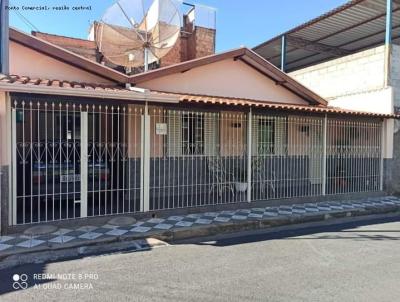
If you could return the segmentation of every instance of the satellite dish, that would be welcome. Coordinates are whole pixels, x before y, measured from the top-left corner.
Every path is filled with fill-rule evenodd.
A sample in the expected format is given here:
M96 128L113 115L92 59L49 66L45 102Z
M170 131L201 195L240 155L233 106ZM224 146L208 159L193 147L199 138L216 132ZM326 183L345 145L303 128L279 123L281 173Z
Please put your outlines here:
M100 22L96 23L95 28L95 40L99 50L107 60L116 65L123 66L128 70L132 68L140 67L144 66L144 70L147 71L149 64L157 61L166 55L172 48L175 44L179 36L181 27L181 18L179 10L180 4L179 0L119 0L115 4L108 8Z

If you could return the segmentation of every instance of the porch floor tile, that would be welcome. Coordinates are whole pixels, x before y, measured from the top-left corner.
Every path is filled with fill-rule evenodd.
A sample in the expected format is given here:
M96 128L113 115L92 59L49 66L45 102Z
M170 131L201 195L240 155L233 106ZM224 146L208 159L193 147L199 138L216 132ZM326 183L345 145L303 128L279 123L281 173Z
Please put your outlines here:
M17 245L17 246L26 248L30 248L35 247L42 244L46 242L47 241L34 239L30 239L25 241L24 241L18 244Z
M197 224L211 224L212 222L212 220L203 218L199 218L201 219L198 219L194 222Z
M217 216L219 217L216 217L215 216L214 221L221 222L227 222L231 220L229 217L223 217Z
M174 221L180 221L184 219L184 217L182 216L171 216L167 218L167 220Z
M10 236L0 236L0 244L4 243L10 240L14 239L14 237Z
M194 228L206 225L215 225L228 222L238 223L241 221L260 219L287 217L292 215L323 214L355 209L356 210L370 208L380 208L400 205L400 199L392 196L383 197L367 198L360 200L330 201L279 206L273 206L244 209L230 210L190 214L184 215L174 215L164 218L151 218L143 219L129 226L120 227L107 224L99 226L83 226L75 228L61 228L52 234L40 236L32 237L21 234L6 236L0 236L0 254L9 254L30 249L35 247L55 244L60 245L68 243L79 243L92 240L112 237L116 237L124 235L143 234L143 236L150 236L166 230L181 228L183 227Z
M49 242L53 243L57 243L61 244L69 242L72 240L76 239L76 237L65 235L62 235L55 237L49 240Z
M142 233L147 232L151 230L151 227L137 226L130 230L132 232L137 232Z
M112 230L105 233L106 235L119 236L120 236L128 232L127 230L117 229L116 228Z
M162 224L158 224L153 227L153 228L158 229L167 230L173 227L173 225L172 224L160 223Z
M182 227L188 227L193 225L193 222L185 221L180 221L176 223L175 226Z
M78 237L82 239L87 239L92 240L97 238L101 236L103 234L101 233L93 232L90 232L83 234Z
M6 250L7 249L13 247L12 245L0 243L0 251Z

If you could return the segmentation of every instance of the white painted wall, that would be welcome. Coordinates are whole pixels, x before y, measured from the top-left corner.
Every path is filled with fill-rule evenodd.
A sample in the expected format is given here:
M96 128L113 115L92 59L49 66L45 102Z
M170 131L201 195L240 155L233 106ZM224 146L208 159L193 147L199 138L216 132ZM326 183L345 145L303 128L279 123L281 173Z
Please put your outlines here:
M326 98L331 106L354 110L382 113L392 113L394 99L398 99L400 105L400 57L395 59L399 62L393 65L391 69L398 69L395 82L399 89L392 89L391 87L385 88L385 46L380 46L375 48L370 49L295 71L289 74L294 78L317 93ZM400 55L400 48L396 45L394 53Z
M391 79L389 87L385 87L385 45L370 49L340 58L332 60L292 72L290 75L306 86L327 99L330 106L338 107L353 110L389 114L393 113L394 106L400 106L400 46L393 44L392 53L392 61L390 67L390 71ZM383 141L385 158L392 158L393 154L393 135L395 124L393 120L386 120L384 124L384 134Z
M395 122L393 119L389 119L384 121L383 128L384 126L383 132L384 134L382 140L383 138L383 157L386 158L393 158L394 139L393 132L394 134Z
M275 84L275 82L246 64L238 60L227 59L222 61L191 69L183 73L178 73L166 76L145 82L140 83L141 87L153 90L181 93L207 95L214 96L240 98L281 103L302 104L308 103L290 91L283 87Z
M351 94L330 99L328 104L331 106L349 109L353 110L371 112L386 114L393 113L393 91L392 87Z

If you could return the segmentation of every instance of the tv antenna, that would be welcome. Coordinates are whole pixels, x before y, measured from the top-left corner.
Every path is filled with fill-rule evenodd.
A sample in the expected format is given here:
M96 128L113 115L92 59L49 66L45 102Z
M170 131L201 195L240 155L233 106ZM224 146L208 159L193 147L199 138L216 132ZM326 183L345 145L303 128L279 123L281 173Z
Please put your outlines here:
M159 60L167 54L174 46L179 36L181 28L181 18L179 9L181 4L180 0L119 0L107 9L100 22L95 23L95 40L99 50L107 60L116 65L125 67L126 72L130 72L132 68L135 68L144 66L144 71L148 71L150 64Z

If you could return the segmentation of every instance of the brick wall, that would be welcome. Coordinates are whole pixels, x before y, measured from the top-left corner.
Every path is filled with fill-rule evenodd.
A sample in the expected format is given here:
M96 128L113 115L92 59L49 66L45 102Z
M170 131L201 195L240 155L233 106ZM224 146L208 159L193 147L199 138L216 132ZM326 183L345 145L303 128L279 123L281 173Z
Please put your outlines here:
M184 29L185 32L180 34L180 36L177 42L167 55L160 60L160 66L163 67L171 65L193 59L200 58L206 56L211 55L215 53L215 30L206 28L189 26Z
M175 64L183 61L181 60L186 57L186 39L181 35L180 35L177 42L176 43L173 48L169 51L167 55L163 57L160 61L160 67L163 67Z
M215 30L195 26L191 23L186 21L183 29L174 47L160 61L160 67L163 67L175 64L189 60L213 54L215 53ZM85 40L62 36L38 32L32 32L33 35L39 38L78 54L94 61L99 61L100 56L97 50L97 47L94 41ZM115 65L110 67L115 68Z
M86 40L69 37L61 36L50 34L38 32L33 31L32 34L38 38L59 46L78 54L96 62L98 53L96 43L93 41Z
M191 52L189 52L189 59L193 59L202 57L210 55L215 53L215 34L216 34L215 30L199 27L195 27L193 35L193 39L189 41L194 44L191 47Z

